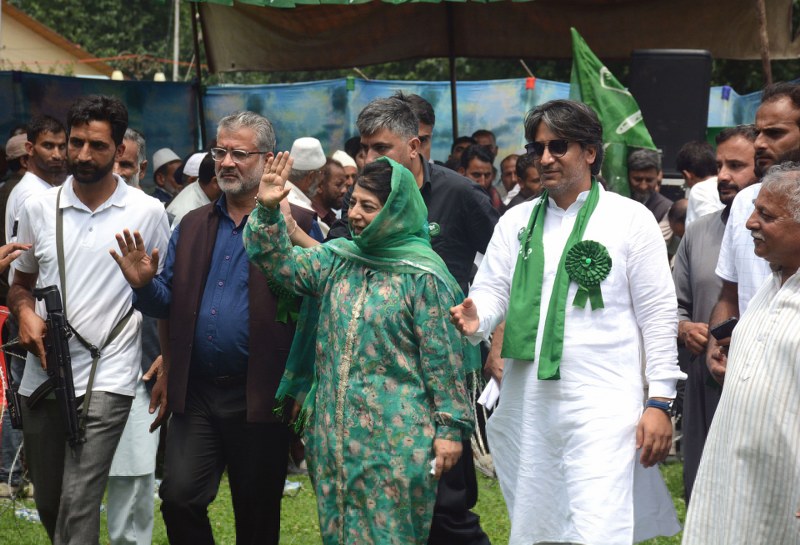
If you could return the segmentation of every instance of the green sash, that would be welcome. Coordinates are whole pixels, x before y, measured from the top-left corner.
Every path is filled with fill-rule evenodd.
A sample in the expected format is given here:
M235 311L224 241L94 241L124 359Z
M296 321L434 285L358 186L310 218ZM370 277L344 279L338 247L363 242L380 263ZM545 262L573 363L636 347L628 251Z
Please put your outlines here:
M545 190L532 212L527 228L521 233L522 241L513 277L501 356L505 358L534 361L540 315L544 269L543 233L549 193ZM565 316L570 279L565 266L566 255L574 245L582 240L586 227L599 199L598 181L592 180L589 195L578 214L574 226L561 255L546 316L539 362L538 375L539 380L560 380L559 366L563 350Z

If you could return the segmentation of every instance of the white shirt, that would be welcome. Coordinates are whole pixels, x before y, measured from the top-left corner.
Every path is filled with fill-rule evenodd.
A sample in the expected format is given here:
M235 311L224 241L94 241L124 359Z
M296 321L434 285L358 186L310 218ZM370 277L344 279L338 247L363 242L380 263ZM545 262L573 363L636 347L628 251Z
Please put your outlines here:
M503 204L507 205L520 191L521 188L519 184L515 184L514 187L510 190L508 192L502 200Z
M63 211L63 239L66 265L67 301L66 315L69 323L88 341L101 348L111 331L132 306L132 291L115 262L108 254L109 249L118 247L114 236L126 229L137 230L142 234L148 255L155 246L166 252L169 238L169 229L163 205L159 201L128 185L116 175L117 188L109 199L92 212L74 194L72 176L63 185L60 206ZM32 244L32 248L17 259L18 271L38 275L37 287L60 286L55 233L57 187L27 200L21 214L18 241ZM141 352L140 313L134 312L124 329L110 345L104 348L97 368L93 390L133 396L140 368ZM76 396L85 394L91 365L91 355L73 335L69 343ZM38 358L28 353L20 394L28 396L47 378ZM44 319L45 315L43 304L37 304L37 311Z
M717 177L715 176L697 183L692 187L688 197L688 204L685 223L687 227L692 222L704 215L723 209L724 205L720 200L717 188Z
M303 191L290 181L287 181L285 185L290 191L287 198L290 203L313 212L312 204L310 199Z
M208 197L202 189L199 182L195 181L184 188L170 203L166 209L168 213L174 216L171 226L172 231L176 227L187 213L211 202Z
M754 253L754 243L750 232L745 226L746 222L754 209L754 201L760 190L762 184L758 183L747 187L737 194L732 205L728 221L726 225L715 273L724 280L738 284L738 300L740 316L744 314L750 301L771 272L768 262Z
M15 242L17 239L15 231L15 224L19 229L18 221L24 205L30 196L42 193L53 186L28 170L23 176L18 183L12 190L8 198L5 215L6 243ZM17 266L16 261L11 263L9 270L9 285L13 283L13 276Z

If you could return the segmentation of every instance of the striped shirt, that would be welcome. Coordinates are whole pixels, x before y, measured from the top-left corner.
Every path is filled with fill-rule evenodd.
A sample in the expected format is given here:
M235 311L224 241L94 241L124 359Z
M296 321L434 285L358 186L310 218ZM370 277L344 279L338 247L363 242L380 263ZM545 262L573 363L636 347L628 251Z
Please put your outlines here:
M795 274L781 286L779 273L773 273L756 294L733 334L722 397L709 433L694 488L682 545L800 544L800 520L795 516L800 500L800 336L800 274Z

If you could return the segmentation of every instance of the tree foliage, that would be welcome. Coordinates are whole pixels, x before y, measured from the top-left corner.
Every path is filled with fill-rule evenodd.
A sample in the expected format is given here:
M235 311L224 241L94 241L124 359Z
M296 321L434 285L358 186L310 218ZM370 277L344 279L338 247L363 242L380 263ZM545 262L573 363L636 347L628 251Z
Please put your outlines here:
M158 71L172 74L171 64L157 59L172 59L173 6L171 0L138 0L134 2L123 2L114 0L10 0L10 3L98 58L130 56L130 58L105 61L130 77L137 79L150 79ZM190 10L188 4L182 2L181 9L180 59L187 62L192 58L192 44ZM181 74L186 73L186 67L182 67Z

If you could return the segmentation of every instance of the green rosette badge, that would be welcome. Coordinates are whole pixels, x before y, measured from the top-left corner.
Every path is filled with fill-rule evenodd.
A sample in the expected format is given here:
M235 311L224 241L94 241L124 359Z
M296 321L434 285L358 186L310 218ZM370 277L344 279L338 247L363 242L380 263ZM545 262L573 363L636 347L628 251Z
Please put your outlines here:
M600 287L601 282L607 278L612 265L612 261L606 248L598 242L590 240L585 240L575 244L567 253L565 261L565 268L571 280L578 284L578 289L572 304L583 309L586 305L588 299L591 303L592 310L604 308L604 304Z

